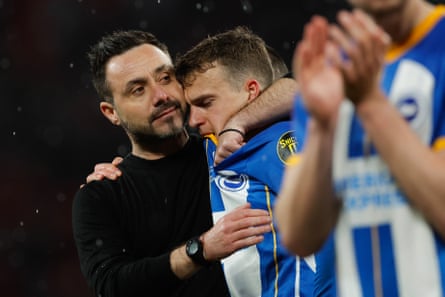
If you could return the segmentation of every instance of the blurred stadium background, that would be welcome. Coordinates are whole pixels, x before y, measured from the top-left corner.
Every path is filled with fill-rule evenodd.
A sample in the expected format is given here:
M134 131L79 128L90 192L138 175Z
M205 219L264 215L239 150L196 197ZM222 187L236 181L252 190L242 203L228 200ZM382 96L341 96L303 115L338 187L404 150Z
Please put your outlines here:
M1 122L0 168L0 297L66 297L93 296L81 274L71 231L71 203L75 192L96 163L112 160L113 156L126 154L130 147L122 129L114 127L100 114L95 92L91 84L85 54L91 44L104 34L119 29L138 29L150 31L169 46L172 56L185 51L204 37L240 25L246 25L261 36L282 55L289 67L296 42L300 39L303 26L313 14L323 14L333 21L336 11L349 6L342 0L277 0L273 1L259 0L220 1L214 0L37 0L0 0L0 118Z

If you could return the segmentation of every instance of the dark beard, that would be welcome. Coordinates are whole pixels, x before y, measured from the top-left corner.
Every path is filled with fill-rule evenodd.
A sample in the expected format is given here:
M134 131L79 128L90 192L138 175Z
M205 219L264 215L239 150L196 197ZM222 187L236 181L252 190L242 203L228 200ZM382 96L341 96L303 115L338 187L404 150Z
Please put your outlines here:
M121 120L121 125L122 127L133 141L139 145L143 147L150 147L148 146L159 144L167 140L176 138L182 133L184 132L185 123L187 110L182 110L181 105L177 102L171 102L158 107L147 120L147 123L144 125L134 125L126 121ZM163 132L157 131L153 128L152 123L160 113L173 106L177 107L181 111L182 117L182 126L177 126L175 123L175 119L171 119L165 123L165 128L164 126Z
M129 132L127 129L127 133L130 134L134 142L138 144L142 147L147 147L151 145L155 144L171 139L178 137L184 130L184 125L181 127L175 127L173 121L167 124L170 126L169 132L160 134L161 133L148 133L144 131L137 131Z

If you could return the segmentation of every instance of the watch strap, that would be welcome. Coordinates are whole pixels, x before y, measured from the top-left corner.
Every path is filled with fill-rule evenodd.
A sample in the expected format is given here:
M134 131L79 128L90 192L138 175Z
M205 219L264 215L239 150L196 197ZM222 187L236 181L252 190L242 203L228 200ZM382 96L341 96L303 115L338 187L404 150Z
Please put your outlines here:
M199 236L197 236L190 239L186 242L186 252L189 257L197 264L201 265L202 266L208 266L212 264L212 262L211 261L207 261L204 257L204 253L202 241L200 240Z

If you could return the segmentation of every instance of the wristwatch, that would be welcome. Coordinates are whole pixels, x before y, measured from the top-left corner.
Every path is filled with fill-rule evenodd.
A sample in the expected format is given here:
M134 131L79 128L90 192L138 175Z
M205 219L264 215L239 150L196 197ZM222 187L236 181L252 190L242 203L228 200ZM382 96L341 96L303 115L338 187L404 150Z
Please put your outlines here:
M204 257L203 252L203 245L201 241L198 236L197 236L190 239L186 242L186 253L195 263L203 266L207 266L211 264L211 262L206 260Z

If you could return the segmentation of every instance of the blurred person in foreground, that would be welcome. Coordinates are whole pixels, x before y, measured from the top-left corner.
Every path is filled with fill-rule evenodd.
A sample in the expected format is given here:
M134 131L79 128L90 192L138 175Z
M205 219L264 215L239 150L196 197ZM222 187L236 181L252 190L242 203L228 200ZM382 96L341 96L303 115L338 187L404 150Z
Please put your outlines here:
M88 53L93 76L93 82L101 99L100 110L112 124L122 126L128 136L132 146L131 152L119 166L122 173L118 181L104 180L91 182L79 189L73 202L73 232L78 251L82 271L89 285L97 296L228 296L227 287L218 260L240 249L262 241L264 233L269 232L271 219L268 212L250 208L250 204L244 204L223 218L213 228L209 200L208 175L204 152L200 139L188 134L184 124L187 109L182 88L175 78L174 68L166 46L149 33L138 31L119 31L102 38ZM218 255L214 259L206 255ZM204 241L203 233L208 235Z
M294 166L288 166L275 210L279 228L286 246L298 255L304 256L326 248L335 252L332 263L336 266L325 271L326 275L335 274L337 296L445 296L445 84L445 7L435 6L422 0L349 0L351 4L360 9L352 12L341 11L338 16L338 26L329 26L325 18L315 16L305 28L303 39L297 47L293 65L301 91L296 97L294 111L296 137L306 137L304 144L293 158Z

